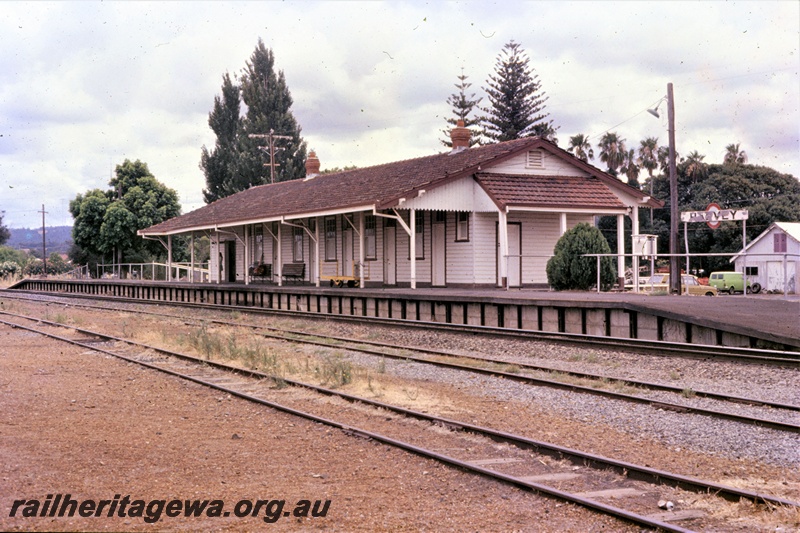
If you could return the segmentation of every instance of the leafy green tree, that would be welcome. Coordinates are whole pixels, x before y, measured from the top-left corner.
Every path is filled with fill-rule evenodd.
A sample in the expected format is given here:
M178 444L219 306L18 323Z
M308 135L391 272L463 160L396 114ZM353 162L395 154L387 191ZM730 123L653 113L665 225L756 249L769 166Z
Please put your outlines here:
M264 165L274 164L275 171L275 182L286 181L305 177L306 144L300 135L301 129L291 111L293 101L287 85L283 71L275 72L274 67L275 60L272 50L265 47L264 42L260 39L241 77L241 96L247 110L238 139L239 153L237 169L237 187L248 186L270 183L270 169ZM275 161L269 161L269 152L261 149L267 145L266 138L251 138L250 135L268 135L271 131L276 135L289 138L276 140Z
M8 228L3 224L3 215L0 211L0 246L4 245L8 241L10 237L10 232Z
M71 270L71 265L64 260L59 253L53 252L48 256L47 263L47 269L49 274L63 274Z
M222 96L215 96L213 109L209 114L208 124L216 136L215 148L208 150L204 145L201 150L201 158L200 167L206 177L206 187L203 191L204 199L208 204L242 189L236 183L236 165L238 158L238 135L241 127L239 87L233 83L229 74L223 75Z
M549 115L545 110L548 98L541 88L541 83L529 65L529 59L519 44L512 41L506 44L497 59L494 75L490 75L484 90L487 94L491 106L480 109L488 115L481 117L485 136L495 142L500 142L533 135L554 133Z
M452 142L450 138L450 133L453 127L457 126L458 120L462 120L466 128L471 129L472 133L469 143L470 147L481 143L479 131L480 119L471 116L483 97L475 98L475 92L467 96L466 92L472 84L467 82L468 76L465 75L462 67L462 74L456 78L461 82L455 85L459 92L451 94L446 101L451 107L453 116L445 119L446 123L451 127L441 130L445 137L440 142L447 147L452 147Z
M557 242L554 251L554 256L547 262L546 269L549 284L556 290L587 290L597 284L597 257L583 257L584 254L611 254L608 243L599 229L586 223L581 223L566 232ZM616 282L616 272L613 257L605 257L600 259L600 277L601 289L610 287Z
M97 189L89 191L84 195L79 194L70 204L69 208L74 220L73 231L74 246L69 255L75 264L84 264L81 259L102 257L112 254L118 262L141 262L165 255L165 250L160 243L143 239L137 235L137 231L179 215L180 209L177 193L156 180L145 163L138 161L126 160L115 168L115 175L109 182L111 189L104 191ZM176 243L176 258L181 249L180 243Z
M72 234L74 246L88 254L102 256L103 252L98 239L106 211L112 200L113 191L106 192L94 188L83 195L79 194L70 202L69 209L74 221ZM75 263L81 260L71 252L70 256Z
M574 156L583 161L587 162L594 159L594 150L589 142L588 137L584 134L577 134L577 135L570 137L570 144L568 149Z
M800 183L795 177L764 166L745 164L734 165L718 164L705 165L705 174L698 176L697 181L687 175L689 167L684 160L677 168L679 211L705 210L709 203L717 203L724 209L747 209L749 213L746 227L748 243L753 240L775 221L800 222ZM736 253L742 248L742 226L740 222L724 222L715 231L702 224L688 224L690 253ZM663 174L654 178L654 197L666 199L665 208L655 211L655 220L652 229L646 227L645 232L659 235L659 251L667 254L669 234L669 177ZM732 268L727 257L701 257L692 259L692 268L702 268L707 272ZM680 242L684 242L681 224Z
M25 252L6 246L0 246L0 263L11 262L15 263L21 266L26 262L26 256Z
M602 137L598 146L600 153L600 160L606 164L608 169L608 173L614 176L618 176L617 169L624 165L626 152L624 141L616 132L606 132Z

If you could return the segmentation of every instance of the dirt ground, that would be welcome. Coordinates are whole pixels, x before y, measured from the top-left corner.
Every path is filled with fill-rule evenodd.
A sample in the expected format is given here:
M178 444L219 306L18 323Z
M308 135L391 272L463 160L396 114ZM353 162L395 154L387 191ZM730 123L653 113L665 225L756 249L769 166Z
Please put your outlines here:
M392 531L629 531L630 526L576 507L533 495L329 428L280 413L102 355L49 340L21 330L0 327L0 530L263 530ZM85 505L85 515L93 511L87 501L111 500L94 516L50 516L43 506L55 508L58 494ZM199 517L167 516L177 512L171 500L214 500ZM302 506L303 499L312 507L319 499L316 516ZM250 503L265 501L256 509Z

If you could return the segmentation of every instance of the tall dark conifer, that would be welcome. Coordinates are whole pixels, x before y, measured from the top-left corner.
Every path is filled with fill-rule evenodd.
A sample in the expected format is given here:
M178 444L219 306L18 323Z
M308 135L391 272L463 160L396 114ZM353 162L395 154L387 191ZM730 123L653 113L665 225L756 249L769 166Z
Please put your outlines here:
M549 114L545 110L548 98L541 88L538 75L534 75L529 63L529 59L519 44L512 40L504 46L503 51L498 55L494 75L490 75L485 88L491 106L481 109L487 114L482 120L485 136L494 141L500 142L537 134L544 134L546 138L554 138L556 128L552 127L552 120L548 120Z
M291 138L275 140L275 182L302 178L305 174L306 144L300 136L301 128L290 110L293 100L287 86L283 71L274 72L274 53L266 47L260 38L258 44L244 70L241 80L241 95L247 110L239 140L240 157L238 170L239 178L250 185L270 183L270 159L268 151L266 138L250 138L249 134L266 135L272 131L275 135Z
M264 136L273 131L275 152L274 165L276 182L305 177L306 144L300 136L301 129L290 109L293 102L282 71L274 72L274 53L260 39L236 85L227 72L223 77L222 95L215 97L214 107L209 116L209 125L218 138L213 149L202 148L200 167L206 176L206 187L203 192L205 201L209 203L256 185L271 183L271 174L268 141ZM241 103L246 105L246 115L241 115Z
M210 151L203 145L200 166L203 171L206 179L206 187L203 191L204 200L209 203L243 189L241 184L237 184L236 173L238 154L238 135L241 127L239 87L232 82L230 76L227 72L223 77L222 95L215 97L213 110L209 114L209 126L217 137L215 145Z
M464 121L464 127L472 130L472 135L470 139L470 147L480 143L480 118L470 118L474 110L482 100L482 96L476 99L474 92L467 97L466 91L472 84L467 82L468 76L464 75L462 67L462 73L457 77L460 83L454 85L459 90L448 97L447 102L452 108L453 116L445 119L447 123L450 127L442 130L445 136L441 141L444 146L448 147L452 147L452 142L450 138L451 129L456 126L459 120Z

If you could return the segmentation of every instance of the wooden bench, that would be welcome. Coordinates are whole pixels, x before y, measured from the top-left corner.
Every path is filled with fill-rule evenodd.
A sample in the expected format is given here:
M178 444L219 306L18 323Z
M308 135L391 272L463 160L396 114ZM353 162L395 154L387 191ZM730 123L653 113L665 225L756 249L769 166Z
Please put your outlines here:
M305 273L305 263L290 263L282 265L281 275L283 279L288 281L291 280L299 281L303 281Z
M255 264L249 268L249 275L251 279L259 278L263 280L272 280L272 264L261 264Z

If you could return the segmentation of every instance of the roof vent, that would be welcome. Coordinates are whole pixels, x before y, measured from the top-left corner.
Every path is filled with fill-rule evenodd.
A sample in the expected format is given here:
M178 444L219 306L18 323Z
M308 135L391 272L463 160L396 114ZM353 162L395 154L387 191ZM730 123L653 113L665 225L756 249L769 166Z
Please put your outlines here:
M543 161L543 154L541 150L530 150L527 154L526 168L537 168L539 169L544 168Z
M469 148L471 135L471 131L465 127L464 121L459 119L455 128L451 129L450 135L452 143L452 149L451 153L457 153L466 149Z
M320 171L320 162L316 155L316 153L312 150L308 155L307 159L305 163L306 176L306 180L312 179L318 175Z

